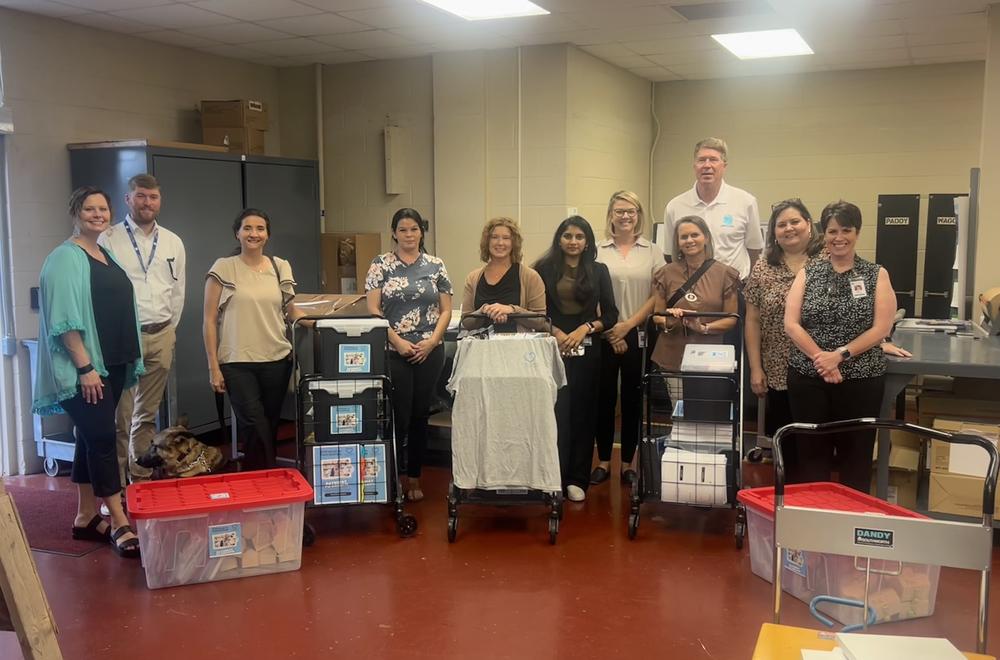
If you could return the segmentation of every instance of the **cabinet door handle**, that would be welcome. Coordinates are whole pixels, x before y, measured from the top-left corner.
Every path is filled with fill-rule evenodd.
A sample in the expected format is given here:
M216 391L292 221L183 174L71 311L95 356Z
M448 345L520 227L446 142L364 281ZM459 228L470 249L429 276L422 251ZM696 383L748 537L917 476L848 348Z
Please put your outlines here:
M945 298L949 297L949 292L940 292L924 291L924 297L938 297Z
M910 290L906 291L895 291L896 294L901 295L905 295L914 296L915 294L915 290Z

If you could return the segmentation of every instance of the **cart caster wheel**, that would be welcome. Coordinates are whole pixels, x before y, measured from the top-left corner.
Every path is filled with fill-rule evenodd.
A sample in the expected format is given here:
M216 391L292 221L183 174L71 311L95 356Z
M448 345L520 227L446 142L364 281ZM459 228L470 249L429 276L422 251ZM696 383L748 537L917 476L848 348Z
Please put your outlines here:
M454 543L456 539L457 533L457 517L449 517L448 521L447 532L448 543Z
M413 515L404 514L397 519L397 529L400 537L405 538L413 536L417 532L418 524L416 519Z
M759 447L755 447L747 453L746 458L747 461L753 463L760 463L764 457L764 453L763 449Z
M744 538L742 534L738 532L735 538L735 544L737 550L742 550L744 543Z
M638 527L639 523L639 515L635 513L630 515L628 521L628 537L630 540L634 540L637 534Z
M556 544L559 528L559 520L556 518L549 518L549 542L551 546Z
M303 528L303 538L302 543L304 547L308 547L312 546L315 542L316 538L316 533L314 528L310 524L306 523Z
M47 476L52 477L58 476L62 470L62 467L57 459L51 458L45 458L43 466L44 471Z

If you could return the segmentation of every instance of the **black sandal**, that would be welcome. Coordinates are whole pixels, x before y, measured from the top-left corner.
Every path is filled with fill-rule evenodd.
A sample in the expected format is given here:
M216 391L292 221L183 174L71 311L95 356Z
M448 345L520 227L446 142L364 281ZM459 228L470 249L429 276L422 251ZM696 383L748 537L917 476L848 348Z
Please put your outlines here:
M122 558L139 558L140 554L139 541L137 537L132 538L124 541L119 544L117 540L124 535L130 533L135 534L134 530L128 525L123 525L113 532L110 539L114 551Z
M102 532L98 529L101 523L106 521L100 515L95 515L86 526L82 527L74 525L72 528L72 538L76 540L83 540L99 542L109 542L111 539L111 526L108 522L106 529Z

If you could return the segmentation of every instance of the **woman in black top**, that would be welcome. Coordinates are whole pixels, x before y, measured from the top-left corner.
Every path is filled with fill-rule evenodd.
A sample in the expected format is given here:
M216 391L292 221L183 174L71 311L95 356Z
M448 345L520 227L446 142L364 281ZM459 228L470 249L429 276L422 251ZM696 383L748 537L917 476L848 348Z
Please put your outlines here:
M797 273L788 294L784 320L785 330L795 347L790 356L787 383L792 417L797 422L821 423L838 420L879 416L887 360L879 346L890 333L896 306L896 297L885 269L856 255L855 249L862 223L861 211L853 204L840 200L825 207L819 219L830 260L815 260ZM836 470L842 483L863 492L869 491L874 435L870 430L827 437L801 437L796 442L796 461L789 482L829 481L832 468Z
M553 323L552 333L557 340L564 357L567 385L558 395L556 408L562 481L570 501L583 501L589 483L594 444L600 364L601 340L592 336L614 326L619 318L609 273L605 265L596 261L596 244L593 232L588 222L580 216L571 216L562 222L556 230L550 250L534 265L545 284L547 312Z
M109 253L97 244L97 239L111 222L111 204L105 192L89 187L76 190L70 199L70 212L75 220L74 236L50 254L42 268L39 354L34 407L41 415L63 411L74 421L76 440L71 480L78 485L78 510L72 531L76 539L110 540L116 552L123 557L139 557L139 541L127 520L120 497L121 485L117 458L115 410L123 389L134 384L142 369L138 324L131 282ZM103 499L110 513L110 524L95 512L95 496Z

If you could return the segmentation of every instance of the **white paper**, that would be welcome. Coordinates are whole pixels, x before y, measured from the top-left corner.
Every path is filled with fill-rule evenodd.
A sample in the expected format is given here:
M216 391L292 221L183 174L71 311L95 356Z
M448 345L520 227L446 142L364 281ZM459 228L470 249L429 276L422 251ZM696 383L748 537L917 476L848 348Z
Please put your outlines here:
M839 647L832 650L815 650L803 649L801 650L802 660L844 660L845 657Z
M949 641L943 638L915 637L846 633L837 633L836 638L847 660L965 660L965 656Z
M987 471L989 460L987 452L982 448L975 445L968 445L956 443L951 443L949 450L948 472L952 473L985 478ZM995 445L997 440L991 438L985 438Z

